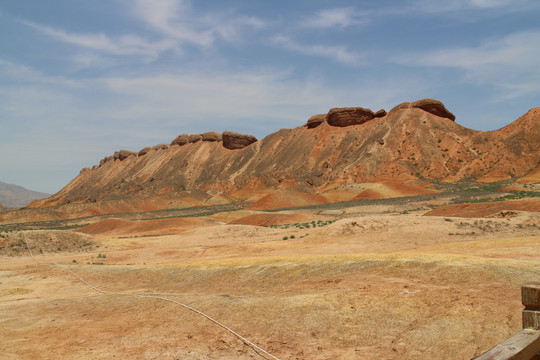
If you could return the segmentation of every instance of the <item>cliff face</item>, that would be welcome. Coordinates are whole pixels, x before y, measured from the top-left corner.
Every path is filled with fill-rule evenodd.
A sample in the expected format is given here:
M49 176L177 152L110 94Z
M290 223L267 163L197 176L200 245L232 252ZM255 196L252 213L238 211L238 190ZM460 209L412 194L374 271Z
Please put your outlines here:
M43 207L73 203L92 203L111 200L131 200L164 197L188 197L193 204L206 202L210 199L215 202L226 202L244 198L276 188L292 188L313 193L336 186L354 183L396 180L405 181L421 178L452 181L467 178L490 180L523 176L538 166L540 159L540 108L535 108L505 128L489 132L481 132L465 128L453 122L453 116L441 103L429 100L400 104L389 112L354 111L347 108L343 111L333 109L326 115L318 115L315 126L312 118L309 124L293 129L282 129L260 140L244 135L236 141L246 147L224 146L225 139L232 133L224 134L223 139L217 134L205 138L182 135L169 146L148 147L138 153L121 151L90 169L83 169L79 176L58 193L46 199L32 203L30 207ZM334 123L339 114L347 120L334 127L327 120L330 113ZM360 114L362 120L354 122L354 113Z

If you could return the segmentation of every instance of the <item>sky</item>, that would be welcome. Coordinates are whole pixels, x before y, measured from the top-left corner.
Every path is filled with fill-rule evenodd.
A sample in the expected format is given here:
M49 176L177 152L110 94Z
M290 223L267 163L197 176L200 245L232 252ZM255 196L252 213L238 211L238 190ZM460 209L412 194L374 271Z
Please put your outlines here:
M147 146L170 142L179 134L230 130L262 138L280 129L302 126L312 114L326 113L332 107L358 106L388 110L402 102L428 98L440 99L456 116L456 122L468 128L485 131L501 128L540 104L540 3L536 0L272 0L47 0L0 0L0 181L20 185L32 190L54 193L66 185L85 167L91 167L119 149L137 151Z

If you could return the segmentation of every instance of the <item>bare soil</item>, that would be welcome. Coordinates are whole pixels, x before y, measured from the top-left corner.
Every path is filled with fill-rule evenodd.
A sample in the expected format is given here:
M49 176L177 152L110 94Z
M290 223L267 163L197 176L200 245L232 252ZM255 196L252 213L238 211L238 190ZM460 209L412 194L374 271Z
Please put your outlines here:
M13 256L2 253L0 260L0 350L4 359L261 359L264 354L256 352L232 334L203 317L179 305L154 298L133 297L125 294L154 294L192 306L228 326L280 359L471 359L521 329L520 286L540 279L540 212L514 210L511 216L474 218L442 216L421 216L428 210L404 211L400 205L382 203L365 206L265 213L254 211L223 212L194 219L122 220L103 220L78 231L25 231L38 263L24 250ZM93 244L88 251L67 247L59 250L44 240L52 235L69 245L82 236ZM53 263L61 264L106 293L96 291L64 268ZM22 236L20 230L8 236ZM249 225L228 224L235 221Z

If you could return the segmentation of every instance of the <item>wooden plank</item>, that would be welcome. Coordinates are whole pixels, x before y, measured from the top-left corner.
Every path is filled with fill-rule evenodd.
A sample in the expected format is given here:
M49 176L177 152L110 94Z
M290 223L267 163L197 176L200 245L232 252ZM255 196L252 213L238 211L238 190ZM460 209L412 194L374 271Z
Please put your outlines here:
M529 360L537 355L540 350L540 331L536 330L524 329L506 340L502 342L478 357L473 360Z
M540 311L536 310L529 310L525 309L524 311L523 309L522 315L523 329L527 329L540 330Z
M540 310L540 281L535 283L529 283L525 285L521 288L522 296L522 304L528 309L535 309Z

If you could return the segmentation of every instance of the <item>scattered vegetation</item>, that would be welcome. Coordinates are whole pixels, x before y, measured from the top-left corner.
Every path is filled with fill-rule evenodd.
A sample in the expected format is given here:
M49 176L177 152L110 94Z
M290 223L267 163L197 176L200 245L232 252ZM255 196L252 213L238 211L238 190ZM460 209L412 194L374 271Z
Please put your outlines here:
M479 203L510 200L515 200L519 199L528 198L540 197L540 192L530 191L510 191L509 190L510 194L502 196L487 198L483 198L464 200L456 202L457 204L464 203Z
M116 238L118 239L122 239L137 238L156 237L165 236L176 235L173 233L169 233L167 234L158 234L140 235L124 236L120 236Z
M319 221L314 221L303 223L286 224L282 225L274 225L264 226L266 227L284 229L295 228L302 229L306 229L319 227L323 227L333 223L336 220L330 220L326 221L318 220ZM290 237L294 239L294 236Z

